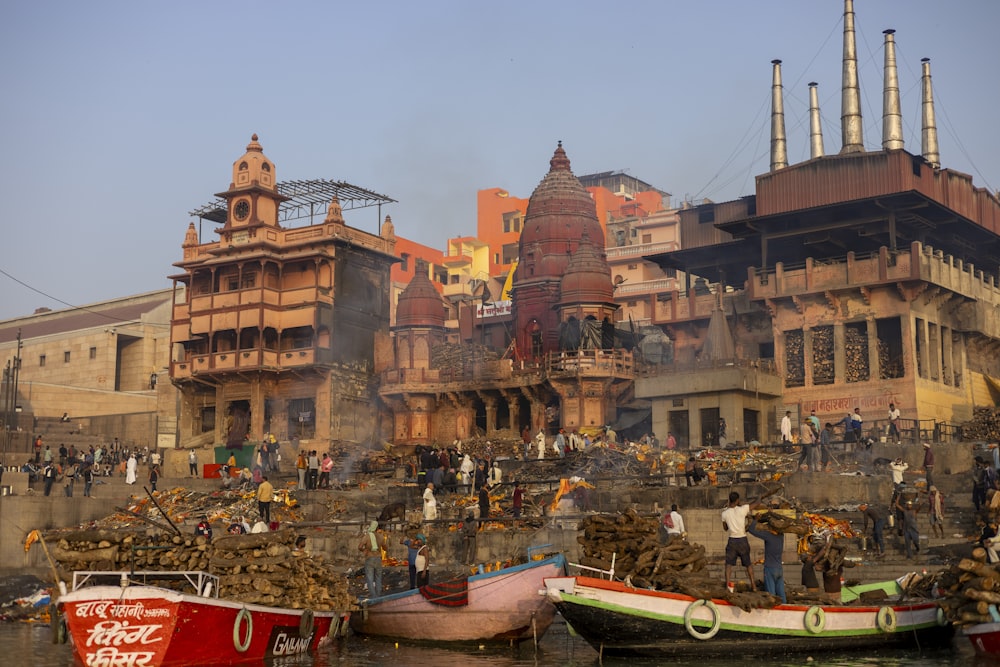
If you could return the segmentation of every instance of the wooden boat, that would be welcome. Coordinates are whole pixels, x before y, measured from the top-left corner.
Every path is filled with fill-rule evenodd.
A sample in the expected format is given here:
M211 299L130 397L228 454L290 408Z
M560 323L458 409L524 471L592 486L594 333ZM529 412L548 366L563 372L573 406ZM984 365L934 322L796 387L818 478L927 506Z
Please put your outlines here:
M971 642L977 655L996 659L1000 659L1000 622L991 622L989 623L981 623L963 627L961 631Z
M907 646L924 648L949 644L954 630L933 600L905 602L897 597L876 605L807 605L785 604L769 609L754 608L748 611L721 599L704 600L676 593L637 589L615 581L580 576L548 578L545 583L545 593L573 629L603 655L693 656L708 655L731 655L735 649L742 655L833 650L873 649Z
M309 652L347 628L348 613L270 607L219 599L219 578L203 571L74 572L72 590L59 597L58 608L78 661L87 666L154 665L165 667L258 663L267 658L285 657Z
M456 580L452 580L362 601L359 610L351 614L350 625L357 634L436 642L518 642L526 640L539 640L551 624L555 613L553 605L539 593L546 578L565 574L566 561L562 553L549 557Z

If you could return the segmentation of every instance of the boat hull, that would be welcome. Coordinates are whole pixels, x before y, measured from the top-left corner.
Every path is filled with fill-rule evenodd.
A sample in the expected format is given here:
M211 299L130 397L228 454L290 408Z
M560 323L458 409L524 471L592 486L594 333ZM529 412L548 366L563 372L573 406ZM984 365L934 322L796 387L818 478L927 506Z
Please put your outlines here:
M468 603L461 606L444 606L428 601L418 589L372 599L363 603L360 610L353 613L350 620L351 628L358 634L431 642L516 642L540 639L551 624L556 608L539 592L543 587L544 578L565 574L565 558L561 555L471 577L468 581Z
M347 615L336 612L312 612L255 605L180 593L157 587L140 586L89 586L60 597L59 606L77 659L87 666L120 665L175 667L215 664L237 665L310 652L347 625Z
M961 631L971 642L977 655L995 658L1000 658L1000 623L983 623L965 627Z
M547 595L573 629L604 655L675 656L708 656L731 655L736 645L741 654L752 655L915 646L925 647L949 644L953 632L933 602L858 607L781 605L772 609L755 609L747 611L721 600L704 601L685 595L628 588L623 584L584 577L565 577L546 580Z

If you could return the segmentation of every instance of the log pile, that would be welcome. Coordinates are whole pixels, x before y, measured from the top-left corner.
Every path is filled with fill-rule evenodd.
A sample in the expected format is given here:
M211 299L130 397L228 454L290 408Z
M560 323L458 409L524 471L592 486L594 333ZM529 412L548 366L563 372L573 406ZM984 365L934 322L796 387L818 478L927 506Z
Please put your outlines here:
M866 332L853 327L846 327L845 332L845 380L850 382L868 381L870 377L868 339Z
M800 330L785 331L785 382L786 386L802 386L805 382L804 353L804 345L803 332Z
M225 535L210 541L202 536L143 533L134 531L82 530L61 534L51 551L63 579L70 579L73 570L97 570L128 571L134 566L134 570L171 571L200 570L219 576L219 598L241 602L296 609L329 610L346 610L352 607L352 597L348 594L346 577L336 573L323 558L309 555L293 547L297 535L291 530L243 535Z
M964 440L980 440L992 442L1000 441L1000 408L982 407L974 408L972 420L962 425L962 435Z
M832 326L819 326L812 329L812 375L814 384L833 384L835 377L834 352L834 338Z
M674 536L664 545L658 544L658 517L643 517L630 508L618 515L592 515L580 522L577 542L581 545L583 554L579 564L607 571L612 569L612 558L615 577L626 581L637 587L671 591L706 599L725 599L745 609L773 607L779 600L764 592L729 592L723 582L709 577L706 570L705 547L690 543L682 536Z
M973 552L973 558L964 558L936 576L936 584L939 591L947 596L939 603L947 618L953 623L959 626L993 622L993 617L990 611L990 606L1000 604L1000 571L996 567L985 563L985 550L977 547Z

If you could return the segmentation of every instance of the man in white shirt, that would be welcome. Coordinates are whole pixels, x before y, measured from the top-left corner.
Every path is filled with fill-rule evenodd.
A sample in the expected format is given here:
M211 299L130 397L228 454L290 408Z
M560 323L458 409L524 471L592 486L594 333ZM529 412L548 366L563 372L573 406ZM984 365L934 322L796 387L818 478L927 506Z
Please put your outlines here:
M739 562L745 567L749 581L750 591L755 591L755 582L749 544L746 531L747 519L752 509L756 508L760 503L746 504L739 504L740 496L738 492L734 491L729 494L729 503L721 516L724 530L729 534L725 552L725 571L727 588L732 592L736 586L732 576L733 567Z
M888 439L900 445L900 434L898 421L900 417L900 410L892 403L889 404L888 418L889 422L888 427Z
M792 425L790 415L790 411L787 411L782 419L780 428L782 443L788 452L792 443Z

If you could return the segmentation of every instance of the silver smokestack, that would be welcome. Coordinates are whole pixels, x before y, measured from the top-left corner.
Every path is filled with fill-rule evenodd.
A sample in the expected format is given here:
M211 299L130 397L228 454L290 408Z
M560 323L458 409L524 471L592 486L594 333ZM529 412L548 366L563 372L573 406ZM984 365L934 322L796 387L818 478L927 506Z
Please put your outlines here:
M894 36L895 29L888 29L882 32L885 36L884 45L884 76L882 150L902 149L904 145L902 130L902 121Z
M864 152L862 117L860 107L860 99L855 38L853 0L845 0L843 46L842 85L842 112L841 116L842 136L842 146L841 153Z
M932 90L929 58L921 59L922 67L922 131L921 152L925 160L935 168L940 168L940 160Z
M810 133L810 158L822 157L824 154L824 146L822 132L821 119L818 100L817 82L809 82L809 105Z
M773 66L772 83L771 145L770 158L770 170L774 171L788 166L783 106L783 100L780 68L781 60L776 59L771 61Z

